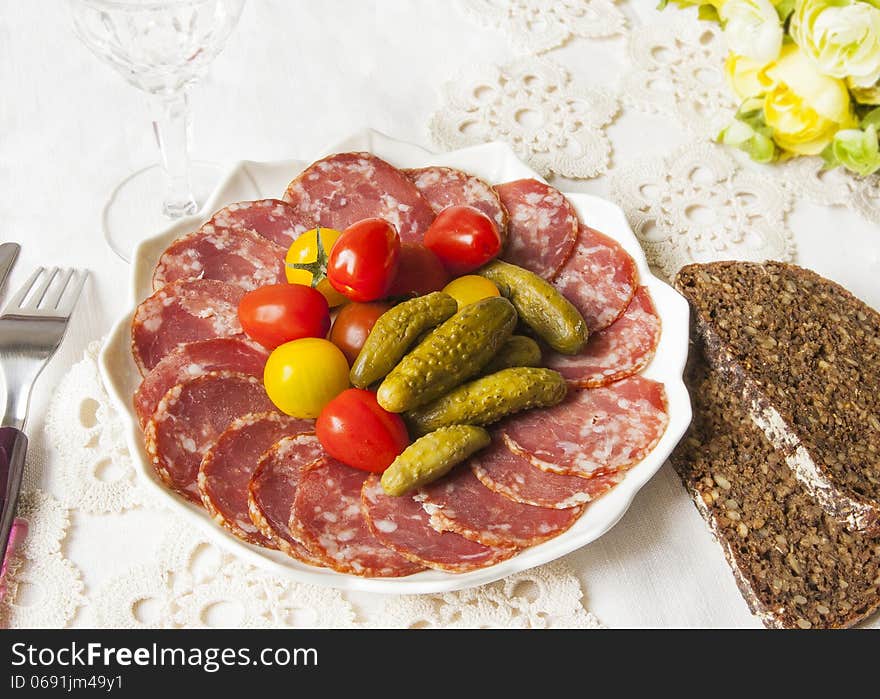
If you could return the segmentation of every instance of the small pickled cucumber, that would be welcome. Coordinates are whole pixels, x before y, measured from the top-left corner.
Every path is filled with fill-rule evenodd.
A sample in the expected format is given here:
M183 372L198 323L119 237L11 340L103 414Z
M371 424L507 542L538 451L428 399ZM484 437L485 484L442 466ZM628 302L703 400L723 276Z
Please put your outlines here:
M531 338L520 335L512 335L501 347L496 354L484 368L481 373L485 375L492 374L507 368L518 367L535 367L540 366L542 355L539 345Z
M405 418L412 432L418 434L424 434L447 426L459 424L478 425L488 425L508 415L527 409L552 406L561 402L567 394L566 380L558 372L545 368L518 367L505 369L462 385L431 403L406 413Z
M386 376L414 344L426 333L455 314L457 310L457 302L450 296L441 292L433 292L401 303L385 312L375 323L350 371L350 381L356 387L365 388Z
M588 338L587 325L578 310L548 282L532 272L511 264L495 260L480 269L477 273L495 283L502 295L510 300L516 309L522 321L555 350L561 353L571 355L576 354L583 348Z
M438 398L480 372L512 333L517 321L516 310L504 297L491 297L467 306L434 330L400 361L387 375L377 390L377 400L382 407L391 412L403 412Z
M415 441L400 454L384 472L381 478L381 484L385 493L392 496L400 496L411 492L438 479L477 451L488 446L491 440L489 433L480 427L465 425L458 425L439 429L423 436Z

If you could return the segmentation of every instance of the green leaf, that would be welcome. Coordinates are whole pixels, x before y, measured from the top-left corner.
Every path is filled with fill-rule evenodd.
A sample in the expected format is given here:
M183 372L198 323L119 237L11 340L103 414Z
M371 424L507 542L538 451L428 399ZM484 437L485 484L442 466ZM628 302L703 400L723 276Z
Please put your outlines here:
M871 110L864 115L860 122L860 127L864 129L873 126L878 130L880 130L880 106Z
M716 7L710 4L699 5L698 12L698 19L706 21L721 22L721 18Z
M796 0L775 0L774 5L781 22L784 23L794 11L796 6Z
M733 122L720 132L716 140L722 144L735 147L748 154L751 159L759 163L766 163L771 162L777 158L779 154L778 149L770 136L770 131L766 124L762 127L756 129L746 122L737 118Z

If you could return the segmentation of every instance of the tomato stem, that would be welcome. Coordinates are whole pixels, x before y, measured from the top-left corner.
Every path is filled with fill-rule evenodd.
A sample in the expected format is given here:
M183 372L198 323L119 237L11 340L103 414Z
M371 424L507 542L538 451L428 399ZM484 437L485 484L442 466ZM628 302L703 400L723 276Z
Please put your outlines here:
M321 236L321 228L319 225L316 229L316 260L308 263L296 263L286 262L286 267L309 272L312 276L310 285L314 288L327 277L327 271L328 257L324 248Z

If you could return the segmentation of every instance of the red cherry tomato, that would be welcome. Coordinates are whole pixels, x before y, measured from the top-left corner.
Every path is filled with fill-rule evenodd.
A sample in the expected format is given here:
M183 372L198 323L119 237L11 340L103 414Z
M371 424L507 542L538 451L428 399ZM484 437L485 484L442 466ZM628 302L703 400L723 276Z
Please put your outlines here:
M400 239L394 227L383 219L369 218L358 222L345 229L331 249L327 267L327 276L333 288L353 301L363 302L376 300L386 296L398 270L400 247Z
M238 314L241 325L247 335L268 349L272 349L286 342L307 337L325 338L330 326L329 308L326 298L313 287L297 284L282 283L260 287L245 294L239 304Z
M377 473L385 470L391 463L410 443L404 422L399 415L386 411L379 405L373 392L367 390L352 388L344 391L327 403L316 422L316 434L323 447L331 456L354 468Z
M366 303L358 303L354 302L345 305L338 313L331 329L329 340L342 350L349 363L353 364L375 323L382 314L391 308L391 304L378 302Z
M389 290L389 296L396 297L415 295L422 295L441 290L450 280L449 274L436 254L421 244L405 242L401 244L398 273Z
M466 206L451 206L440 212L425 234L424 244L437 255L450 273L456 276L475 270L497 256L501 248L501 239L497 228L492 219L474 207Z

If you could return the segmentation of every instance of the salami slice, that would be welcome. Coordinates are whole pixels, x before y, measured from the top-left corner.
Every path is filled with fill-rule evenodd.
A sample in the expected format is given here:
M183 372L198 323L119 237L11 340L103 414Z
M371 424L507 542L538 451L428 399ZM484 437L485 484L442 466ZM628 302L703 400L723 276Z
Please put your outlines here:
M552 472L589 478L608 474L628 468L644 458L660 440L668 423L667 402L663 384L636 375L605 387L590 389L573 389L563 402L549 409L528 411L515 416L503 424L502 432L509 447L539 468Z
M582 314L591 333L600 331L615 322L623 313L629 304L638 286L638 271L634 260L616 241L582 224L574 252L559 272L553 284Z
M285 251L300 234L313 226L295 209L285 202L277 199L265 199L254 201L245 201L232 204L215 213L209 224L219 228L225 228L237 231L252 231L282 247Z
M227 370L261 377L268 354L259 346L238 338L218 338L182 344L164 357L143 379L134 396L134 405L142 430L152 416L159 402L171 387L190 379L203 375L211 371Z
M248 505L248 487L261 456L274 444L284 437L314 432L314 421L293 418L276 412L249 414L233 421L214 443L202 459L198 475L198 489L205 507L216 522L247 542L277 549L272 540L262 535L249 516Z
M549 351L545 354L547 366L560 372L569 382L582 387L594 387L603 386L641 371L653 358L661 334L661 323L648 290L644 286L639 288L623 315L609 327L591 335L585 348L578 355L570 356Z
M161 256L153 274L153 289L159 289L171 282L183 279L208 279L224 281L239 286L248 291L264 285L286 282L284 261L285 249L250 230L234 230L206 224L196 231L174 241Z
M398 577L413 574L423 568L404 558L376 538L369 529L361 507L361 490L367 474L349 467L329 457L309 467L302 476L296 494L290 521L291 532L305 543L309 549L321 556L330 567L340 572L370 577Z
M577 214L568 200L555 188L533 179L523 179L496 186L495 189L508 213L508 238L506 248L501 256L503 260L528 269L546 279L552 279L567 261L575 246L579 226Z
M362 493L366 519L373 534L385 545L409 560L427 567L454 573L462 573L491 566L513 556L518 550L512 547L488 547L451 532L439 532L430 526L429 517L421 505L411 497L392 497L383 492L378 475L373 474L365 481Z
M503 240L507 235L507 212L494 188L483 180L460 170L447 167L433 166L404 171L431 206L435 214L450 206L469 205L483 212L495 222Z
M238 305L245 292L241 287L216 280L181 280L162 287L138 306L132 321L132 354L141 374L145 374L156 366L165 356L184 343L214 338L239 335L243 332L238 319Z
M368 153L344 153L329 156L312 164L290 183L283 197L311 227L319 225L341 230L360 220L373 217L381 218L394 225L403 241L420 242L434 217L431 207L411 181L401 172L386 162Z
M160 402L145 431L146 448L157 474L170 487L191 501L201 504L197 483L199 466L203 457L218 438L234 420L250 413L274 411L273 407L259 378L233 372L210 372L204 375L177 385L169 390Z
M297 435L283 438L267 450L260 459L248 486L248 514L261 533L279 549L294 559L315 566L325 566L323 558L315 555L293 536L289 528L289 521L297 489L304 469L324 456L324 451L315 435Z
M565 509L554 509L519 503L509 499L485 487L469 468L459 468L421 491L418 497L429 516L430 526L439 531L450 531L487 546L503 546L526 547L540 543L554 537L570 528L583 512L583 505Z
M525 458L511 451L502 439L496 439L492 445L478 454L471 463L473 473L485 487L515 502L542 507L560 509L570 508L590 502L604 494L622 480L623 473L616 472L591 478L558 474L542 470L534 466Z

